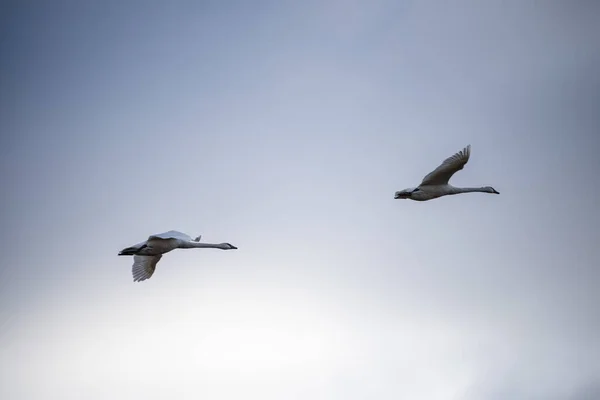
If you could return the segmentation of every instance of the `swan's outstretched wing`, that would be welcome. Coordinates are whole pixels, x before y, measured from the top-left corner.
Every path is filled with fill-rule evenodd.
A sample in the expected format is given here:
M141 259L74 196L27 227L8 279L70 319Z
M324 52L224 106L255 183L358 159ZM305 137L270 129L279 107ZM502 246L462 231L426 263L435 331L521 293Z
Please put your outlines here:
M184 233L177 231L172 230L170 231L158 234L151 235L148 239L149 240L158 238L159 239L178 239L186 241L192 241L192 238L188 235Z
M453 174L462 169L469 159L470 155L470 144L461 151L448 158L438 167L424 178L420 185L443 185L448 183Z
M134 261L132 269L132 273L134 282L141 281L148 279L152 276L155 270L157 262L161 259L162 255L150 256L146 256L134 255Z

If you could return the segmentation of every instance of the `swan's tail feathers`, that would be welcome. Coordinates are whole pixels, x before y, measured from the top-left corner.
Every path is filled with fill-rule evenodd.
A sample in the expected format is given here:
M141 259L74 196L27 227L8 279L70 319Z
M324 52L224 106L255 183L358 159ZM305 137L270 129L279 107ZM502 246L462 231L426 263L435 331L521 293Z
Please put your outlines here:
M117 254L120 256L125 256L138 254L140 250L145 249L143 248L149 247L145 244L143 245L139 245L126 248L122 250Z
M122 250L117 254L120 256L127 256L134 255L138 249L134 247L130 247Z

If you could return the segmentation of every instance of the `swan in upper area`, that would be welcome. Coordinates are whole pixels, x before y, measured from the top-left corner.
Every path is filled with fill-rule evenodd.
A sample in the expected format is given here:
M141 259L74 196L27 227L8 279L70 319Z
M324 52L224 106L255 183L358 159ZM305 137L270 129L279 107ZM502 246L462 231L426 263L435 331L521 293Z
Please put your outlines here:
M201 235L194 239L183 233L174 230L163 233L152 235L145 241L124 249L118 253L119 256L134 255L134 261L132 271L134 281L142 281L150 278L155 271L156 265L161 258L163 254L178 248L182 249L195 248L215 248L225 250L238 249L229 243L212 244L210 243L200 243Z
M415 188L410 188L395 192L395 199L409 199L417 201L425 201L448 195L473 192L478 192L500 194L495 189L489 186L477 188L460 188L452 186L448 183L453 174L462 169L469 159L470 155L470 144L461 151L448 158L439 166L425 177L419 186Z

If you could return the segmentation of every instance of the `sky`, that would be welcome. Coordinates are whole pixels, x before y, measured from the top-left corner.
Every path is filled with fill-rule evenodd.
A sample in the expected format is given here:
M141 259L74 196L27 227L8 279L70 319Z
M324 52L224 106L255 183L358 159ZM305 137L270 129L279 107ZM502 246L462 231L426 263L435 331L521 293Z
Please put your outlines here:
M600 398L600 269L600 214L597 210L600 139L600 5L590 1L397 1L393 0L221 1L53 1L2 2L0 6L0 166L3 251L0 255L0 397L15 400L52 396L63 399L321 399L588 400ZM176 250L164 256L151 280L133 283L130 257L117 257L118 251L167 230L178 230L211 243L230 242L239 250ZM471 160L450 182L457 186L493 186L501 195L473 193L420 202L393 199L394 191L416 186L428 172L470 143Z

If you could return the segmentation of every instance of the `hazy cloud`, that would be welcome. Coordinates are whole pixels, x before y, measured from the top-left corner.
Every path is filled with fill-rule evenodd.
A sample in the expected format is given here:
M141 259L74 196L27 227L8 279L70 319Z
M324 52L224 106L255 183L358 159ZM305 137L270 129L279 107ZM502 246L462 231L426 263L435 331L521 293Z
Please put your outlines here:
M333 399L394 398L445 399L596 399L600 372L598 245L600 216L597 211L599 159L600 59L598 8L595 2L435 2L356 1L163 3L56 3L3 4L0 49L0 103L3 252L0 256L0 397L23 400L51 393L64 399L86 398ZM163 257L151 281L131 283L131 259L115 255L122 248L171 228L240 247L234 252L180 250ZM502 195L471 194L421 203L393 200L394 191L415 185L442 160L471 143L471 160L452 180L458 186L493 185Z

